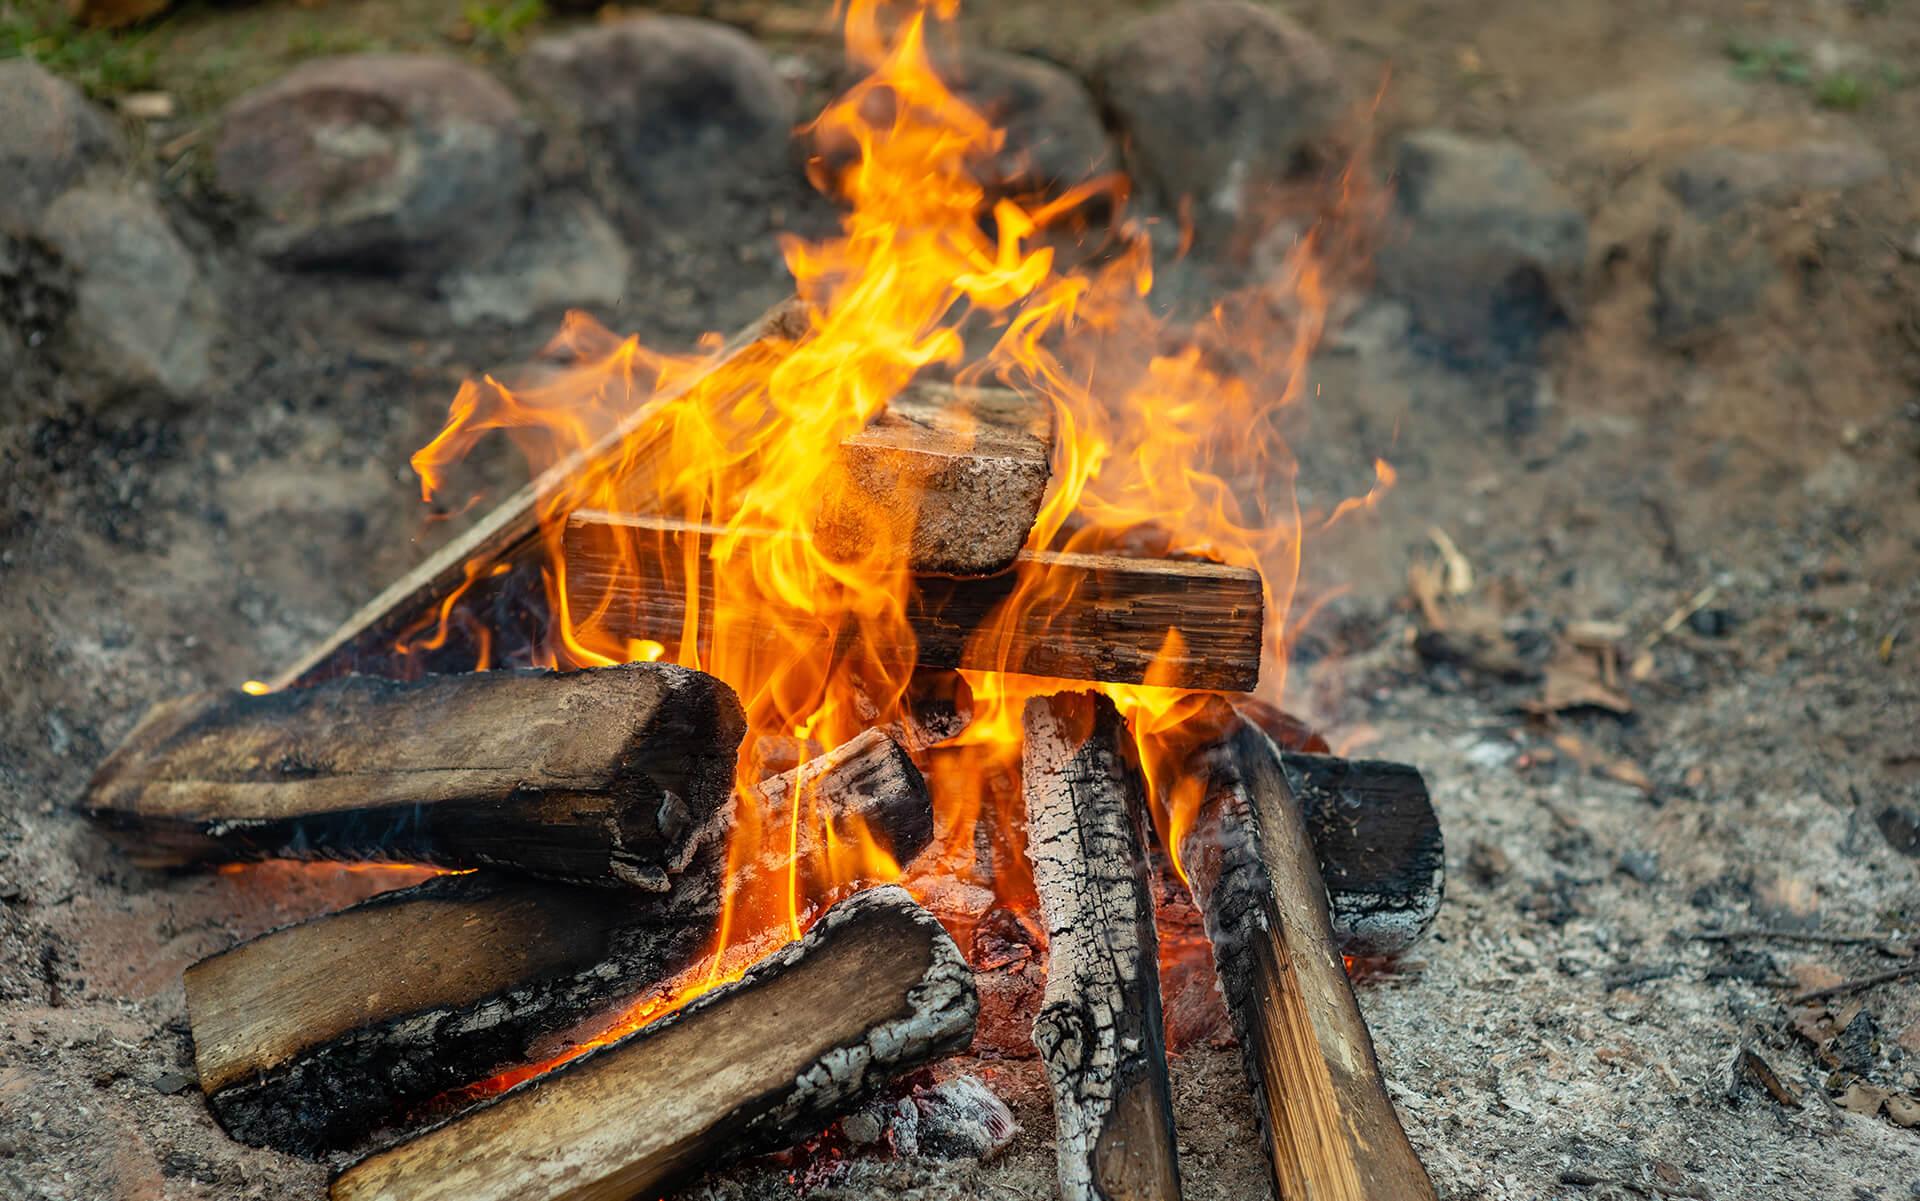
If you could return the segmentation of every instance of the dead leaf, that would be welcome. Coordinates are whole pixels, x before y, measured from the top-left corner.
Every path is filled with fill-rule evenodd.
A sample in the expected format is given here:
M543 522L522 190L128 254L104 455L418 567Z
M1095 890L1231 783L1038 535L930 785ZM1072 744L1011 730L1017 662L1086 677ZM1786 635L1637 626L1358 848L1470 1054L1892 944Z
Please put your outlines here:
M1542 715L1583 707L1599 708L1624 717L1634 711L1630 699L1608 683L1606 666L1594 655L1562 644L1545 668L1543 694L1540 699L1525 706L1531 711Z
M1650 793L1653 789L1653 782L1638 766L1629 760L1611 754L1593 746L1572 733L1563 731L1552 735L1552 742L1560 751L1589 769L1610 778Z
M130 117L141 120L165 120L174 116L176 109L174 97L166 92L146 91L129 93L118 98L115 103L120 112Z
M1778 1104L1788 1108L1798 1108L1801 1101L1793 1089L1782 1080L1766 1060L1750 1048L1743 1048L1741 1055L1741 1068L1764 1089Z
M1420 613L1422 625L1429 630L1443 630L1448 626L1440 601L1442 588L1441 571L1436 565L1416 560L1408 565L1408 588Z
M1447 594L1454 597L1464 597L1474 590L1474 574L1470 563L1445 531L1436 526L1429 529L1429 537L1440 554L1444 571L1442 578Z
M1838 1100L1839 1106L1850 1112L1867 1116L1876 1116L1887 1102L1889 1095L1887 1091L1857 1080L1847 1087Z
M1842 974L1823 964L1806 962L1791 964L1788 970L1799 986L1796 992L1811 992L1831 988L1843 982L1845 978Z

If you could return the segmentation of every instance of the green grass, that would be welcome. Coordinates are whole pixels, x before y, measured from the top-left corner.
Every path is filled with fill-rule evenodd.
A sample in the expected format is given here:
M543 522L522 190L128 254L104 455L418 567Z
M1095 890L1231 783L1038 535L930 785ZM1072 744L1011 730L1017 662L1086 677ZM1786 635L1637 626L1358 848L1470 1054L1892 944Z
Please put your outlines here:
M1851 112L1863 110L1880 94L1901 89L1911 82L1907 74L1891 64L1881 64L1869 69L1843 69L1816 75L1805 54L1791 42L1779 39L1755 41L1737 36L1729 39L1724 48L1737 78L1755 81L1773 81L1807 89L1815 103L1831 110Z
M58 0L0 0L0 59L26 57L71 80L95 96L106 97L155 87L155 58L144 30L126 31L87 30L73 23Z
M463 10L463 17L472 30L476 45L501 49L517 49L530 29L549 15L545 0L506 0L506 3L468 3Z
M1816 102L1826 108L1843 111L1857 111L1864 107L1873 93L1873 85L1867 80L1850 72L1843 71L1826 76L1815 85L1813 93Z

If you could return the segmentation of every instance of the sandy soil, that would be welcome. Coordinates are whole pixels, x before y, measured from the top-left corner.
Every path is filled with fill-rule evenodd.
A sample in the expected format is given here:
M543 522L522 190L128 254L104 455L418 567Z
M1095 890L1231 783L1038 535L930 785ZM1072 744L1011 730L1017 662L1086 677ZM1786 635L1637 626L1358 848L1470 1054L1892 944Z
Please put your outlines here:
M1834 1001L1823 1022L1856 1032L1836 1068L1796 1026L1787 995L1903 962L1875 947L1699 939L1701 930L1914 931L1920 917L1920 211L1909 182L1920 159L1920 88L1887 90L1856 113L1822 110L1802 85L1735 79L1723 47L1733 33L1920 63L1920 15L1873 3L1479 4L1299 4L1356 81L1387 80L1377 133L1433 124L1518 137L1577 198L1592 220L1592 261L1581 324L1548 346L1544 364L1466 374L1412 350L1397 305L1361 303L1318 359L1306 483L1346 481L1384 451L1401 482L1368 521L1347 523L1309 548L1312 589L1333 596L1307 634L1291 691L1342 745L1417 763L1427 772L1449 840L1450 895L1431 942L1361 994L1397 1104L1444 1198L1899 1198L1920 1195L1920 1136L1834 1098L1856 1076L1898 1093L1920 1092L1920 990L1909 981ZM179 972L197 957L374 888L367 878L273 871L166 879L119 863L68 810L93 766L155 698L268 674L445 535L422 520L405 459L432 431L463 374L524 357L545 331L455 333L368 284L286 287L206 234L203 250L251 318L221 348L221 385L193 406L101 405L28 359L0 388L0 1196L32 1199L319 1197L323 1169L228 1141L194 1092ZM1890 181L1769 212L1763 236L1791 269L1750 316L1702 344L1663 345L1648 318L1663 163L1699 144L1771 145L1839 133L1872 141L1896 163ZM1487 628L1538 663L1581 621L1620 622L1652 668L1623 684L1630 712L1528 713L1543 685L1421 656L1407 570L1437 558L1436 527L1472 566L1475 586L1445 611L1452 629ZM994 1164L862 1159L814 1197L1049 1197L1051 1120L1031 1064L982 1065L1022 1120L1020 1141ZM772 255L649 260L610 323L669 340L739 323L782 291ZM1226 1201L1264 1192L1232 1050L1200 1045L1175 1062L1189 1198ZM1000 0L969 18L982 38L1078 63L1129 4L1089 3L1060 31L1061 9ZM792 1197L787 1165L762 1163L715 1176L688 1191L699 1198ZM1743 1046L1760 1054L1801 1098L1787 1109L1732 1069ZM1706 615L1655 638L1666 619L1710 585ZM504 483L519 469L505 453L483 466Z

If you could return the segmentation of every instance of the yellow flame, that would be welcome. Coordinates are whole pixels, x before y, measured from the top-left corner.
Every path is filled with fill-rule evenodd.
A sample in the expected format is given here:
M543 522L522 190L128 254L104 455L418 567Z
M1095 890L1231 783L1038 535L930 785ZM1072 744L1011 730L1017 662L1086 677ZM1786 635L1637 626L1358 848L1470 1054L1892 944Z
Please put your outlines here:
M988 195L967 166L1001 150L1004 134L943 84L927 56L928 20L953 17L954 0L905 7L853 0L844 16L848 55L868 72L805 131L821 149L809 173L846 203L838 236L782 243L805 313L804 329L730 358L664 355L571 314L552 349L572 366L529 384L471 381L455 397L445 429L412 459L429 500L448 486L446 469L492 430L512 435L538 471L630 422L619 450L560 490L540 513L545 585L556 628L545 654L560 667L666 659L715 673L741 693L753 738L785 738L831 747L872 725L900 719L915 657L907 547L884 519L857 548L828 551L813 536L823 497L836 495L837 451L919 373L937 366L965 382L993 379L1047 401L1055 417L1054 480L1028 543L1032 549L1195 557L1259 570L1267 604L1261 696L1277 700L1284 688L1286 633L1309 523L1293 496L1294 461L1280 427L1305 393L1307 360L1324 331L1329 305L1372 206L1360 173L1344 175L1274 274L1183 328L1156 313L1150 244L1145 229L1121 222L1092 268L1062 268L1054 236L1087 220L1089 201L1124 202L1124 179L1091 180L1052 200ZM1003 903L1029 903L1016 786L1024 699L1081 684L970 670L974 722L926 763L935 798L938 870L965 875L987 847ZM776 836L752 804L740 804L728 856L733 881L713 956L775 930L794 938L839 886L899 878L902 868L857 827L837 830L804 786ZM1152 671L1143 685L1104 685L1130 721L1154 795L1155 825L1173 852L1200 799L1175 767L1207 698L1168 686L1176 676ZM586 508L646 513L661 520L620 534L614 583L600 597L567 596L562 536L568 514ZM1011 630L1045 628L1074 601L1046 571L1024 569L996 617L976 633L968 660L1010 666ZM609 629L620 591L654 587L685 594L679 636L663 642L632 640ZM402 649L433 649L457 611L456 596L401 639ZM738 869L760 857L767 837L784 838L789 871L777 881ZM823 863L808 864L804 879L824 883L808 896L797 856L803 822L820 830ZM994 332L986 355L968 364L966 330ZM718 981L717 965L671 1000L679 1004ZM505 563L470 564L468 585L506 570ZM738 791L752 790L754 754L742 754ZM1169 631L1162 663L1185 654L1176 632ZM1375 493L1392 483L1383 461ZM1336 508L1327 523L1371 498ZM649 1018L674 1006L650 1001Z

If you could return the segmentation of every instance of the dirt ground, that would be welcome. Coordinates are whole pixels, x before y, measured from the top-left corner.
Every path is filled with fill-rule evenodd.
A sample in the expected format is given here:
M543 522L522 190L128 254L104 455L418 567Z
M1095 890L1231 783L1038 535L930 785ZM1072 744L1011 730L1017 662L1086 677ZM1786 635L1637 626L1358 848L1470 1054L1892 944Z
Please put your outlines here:
M1534 4L1367 1L1292 5L1363 92L1378 85L1377 142L1424 125L1515 137L1573 196L1591 224L1581 312L1535 362L1463 369L1423 352L1396 302L1359 298L1318 356L1302 487L1351 480L1377 452L1392 460L1399 483L1365 520L1345 523L1307 548L1310 593L1327 601L1301 640L1289 693L1341 746L1415 763L1427 774L1448 840L1449 894L1431 941L1360 994L1396 1104L1443 1198L1920 1198L1920 1138L1849 1085L1920 1094L1920 986L1911 978L1806 1007L1790 995L1903 965L1920 925L1920 133L1920 89L1883 74L1858 106L1823 88L1840 71L1920 70L1920 10L1869 1ZM218 384L195 403L103 402L29 355L0 384L0 1196L36 1199L320 1197L325 1169L228 1140L193 1086L180 970L238 939L365 895L366 877L275 871L169 878L128 868L70 810L90 772L152 700L269 675L431 547L449 526L423 521L407 456L434 432L461 377L530 354L551 326L457 330L371 283L285 281L230 247L185 170L164 176L167 197L244 318L217 347ZM1784 268L1753 312L1680 344L1653 328L1665 164L1700 145L1773 146L1840 135L1876 145L1894 164L1885 180L1769 208L1759 234ZM243 21L297 57L313 22L395 44L441 42L457 5L195 6L154 28L158 79L208 110L223 97L203 49ZM1023 1132L994 1162L860 1159L813 1188L814 1198L1051 1197L1051 1123L1032 1065L989 1062L975 1067L1013 1104ZM602 319L667 342L737 325L785 290L770 240L762 250L657 248L642 253L628 296ZM1235 1201L1266 1191L1232 1049L1201 1044L1173 1065L1189 1199ZM974 36L1078 66L1134 3L968 3ZM1619 703L1537 713L1556 660L1592 621L1624 626ZM793 1197L789 1165L761 1162L714 1175L686 1192L704 1200ZM788 8L718 6L795 54L824 53ZM1408 577L1449 561L1473 580L1422 611ZM1799 46L1814 75L1752 69L1746 45ZM1798 1105L1780 1103L1735 1062L1745 1048L1770 1064ZM1796 935L1876 933L1856 944L1796 941ZM503 484L521 469L505 452L484 465Z

